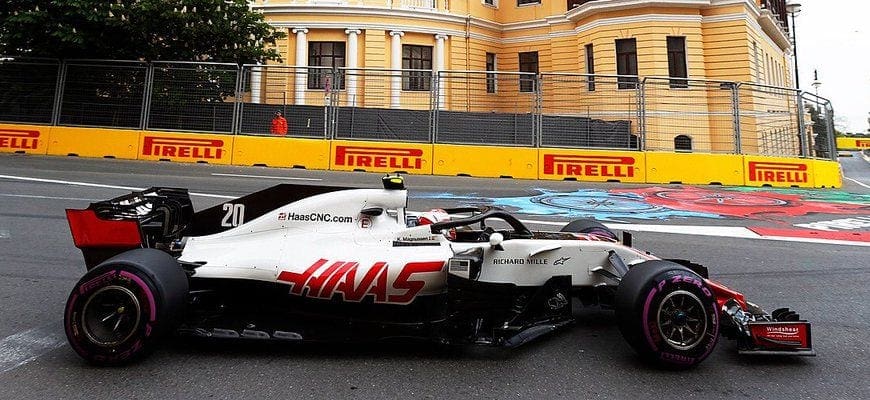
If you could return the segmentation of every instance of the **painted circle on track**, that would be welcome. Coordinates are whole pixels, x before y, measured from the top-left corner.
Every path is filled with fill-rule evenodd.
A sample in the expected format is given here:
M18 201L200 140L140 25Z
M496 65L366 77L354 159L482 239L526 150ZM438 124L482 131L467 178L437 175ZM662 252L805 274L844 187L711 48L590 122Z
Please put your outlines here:
M620 196L610 194L606 196L574 194L567 195L547 194L531 198L532 202L552 207L577 211L596 213L605 212L630 214L659 212L666 209L662 207L649 204L639 199Z
M686 191L669 191L655 192L656 197L672 201L687 203L734 206L758 207L761 206L786 206L790 204L787 201L780 199L763 196L749 195L738 193L701 193Z

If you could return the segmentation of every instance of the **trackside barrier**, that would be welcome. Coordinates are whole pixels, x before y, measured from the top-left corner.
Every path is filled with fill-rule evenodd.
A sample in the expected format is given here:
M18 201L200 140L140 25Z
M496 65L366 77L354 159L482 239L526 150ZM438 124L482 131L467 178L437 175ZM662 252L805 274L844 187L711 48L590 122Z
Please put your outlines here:
M683 153L655 152L646 152L646 183L656 183L713 184L739 186L744 185L744 175L743 156L738 155Z
M502 177L522 179L538 179L538 149L530 148L435 144L433 154L434 163L433 168L433 175L488 177Z
M765 186L776 187L814 187L815 178L814 175L814 160L810 159L801 159L778 157L750 156L744 156L745 180L745 185L757 187Z
M847 137L837 137L836 142L837 150L861 150L870 149L870 137L859 138Z
M229 165L231 161L234 135L196 134L187 134L164 132L142 131L139 137L139 151L136 158L140 160L163 161L169 161L218 164Z
M819 188L842 188L842 172L840 164L838 162L827 160L813 160L814 182L814 187Z
M395 172L402 172L410 174L432 174L432 160L433 144L381 142L361 141L351 141L333 140L331 144L331 150L330 169L338 171L357 171L390 173Z
M322 139L308 139L284 137L244 136L240 135L235 137L233 148L232 164L246 166L258 165L274 167L285 167L327 170L330 166L330 142Z
M49 144L47 154L50 155L115 158L126 159L136 159L139 151L139 138L141 131L135 130L59 127L51 127Z
M0 124L0 153L42 154L43 155L47 154L49 139L50 126Z
M539 152L538 165L538 179L547 180L571 180L601 182L644 183L646 179L646 158L644 152L618 151L571 150L557 148L540 148Z
M351 141L257 136L202 134L109 129L54 127L34 125L0 124L0 152L11 153L65 155L130 159L244 165L260 165L344 171L403 172L411 174L464 175L483 177L511 177L519 179L569 180L597 182L707 184L815 188L842 188L842 176L839 163L827 160L741 155L561 149L557 148L505 148L477 145L453 145L394 142Z

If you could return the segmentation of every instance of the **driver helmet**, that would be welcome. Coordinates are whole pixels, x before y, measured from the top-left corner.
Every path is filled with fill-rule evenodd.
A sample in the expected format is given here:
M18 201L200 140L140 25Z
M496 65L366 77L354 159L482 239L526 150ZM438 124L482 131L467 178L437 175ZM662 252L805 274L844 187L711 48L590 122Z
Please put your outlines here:
M423 225L428 225L440 222L450 221L450 216L445 210L441 209L432 209L423 213L418 217L417 222L418 226ZM456 238L456 230L453 228L444 231L445 236L452 240Z

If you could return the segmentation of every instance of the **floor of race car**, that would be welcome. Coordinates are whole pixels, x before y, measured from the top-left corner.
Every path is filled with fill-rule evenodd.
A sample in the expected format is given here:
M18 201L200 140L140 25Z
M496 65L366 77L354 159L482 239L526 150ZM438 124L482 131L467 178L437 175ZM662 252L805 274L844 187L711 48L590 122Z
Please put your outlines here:
M601 184L413 176L405 180L411 191L410 207L416 210L480 202L523 211L522 218L540 229L553 229L591 208L610 225L634 230L634 245L664 257L692 259L708 267L712 276L767 308L790 307L812 322L817 358L740 357L730 341L722 341L712 355L695 370L683 372L658 371L641 363L620 336L611 312L578 308L578 324L544 339L514 350L473 347L453 349L412 342L359 345L283 345L185 340L165 346L140 363L118 369L93 368L83 363L66 344L60 323L65 297L84 269L80 254L72 245L63 210L153 185L190 187L198 209L281 182L378 187L380 174L348 173L5 155L0 157L0 382L4 389L0 398L276 398L622 398L652 393L661 398L767 398L771 399L870 398L866 377L870 364L866 343L870 337L870 263L864 221L870 221L870 165L860 157L843 158L846 189L834 191L752 190L712 187ZM824 238L810 231L838 233Z

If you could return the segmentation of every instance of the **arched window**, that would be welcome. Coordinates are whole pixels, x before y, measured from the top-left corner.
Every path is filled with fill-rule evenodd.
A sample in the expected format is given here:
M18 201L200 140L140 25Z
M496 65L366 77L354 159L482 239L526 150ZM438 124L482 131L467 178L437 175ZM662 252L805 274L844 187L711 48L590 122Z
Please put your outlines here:
M684 135L679 135L674 138L674 147L676 151L692 151L692 140L690 136Z

